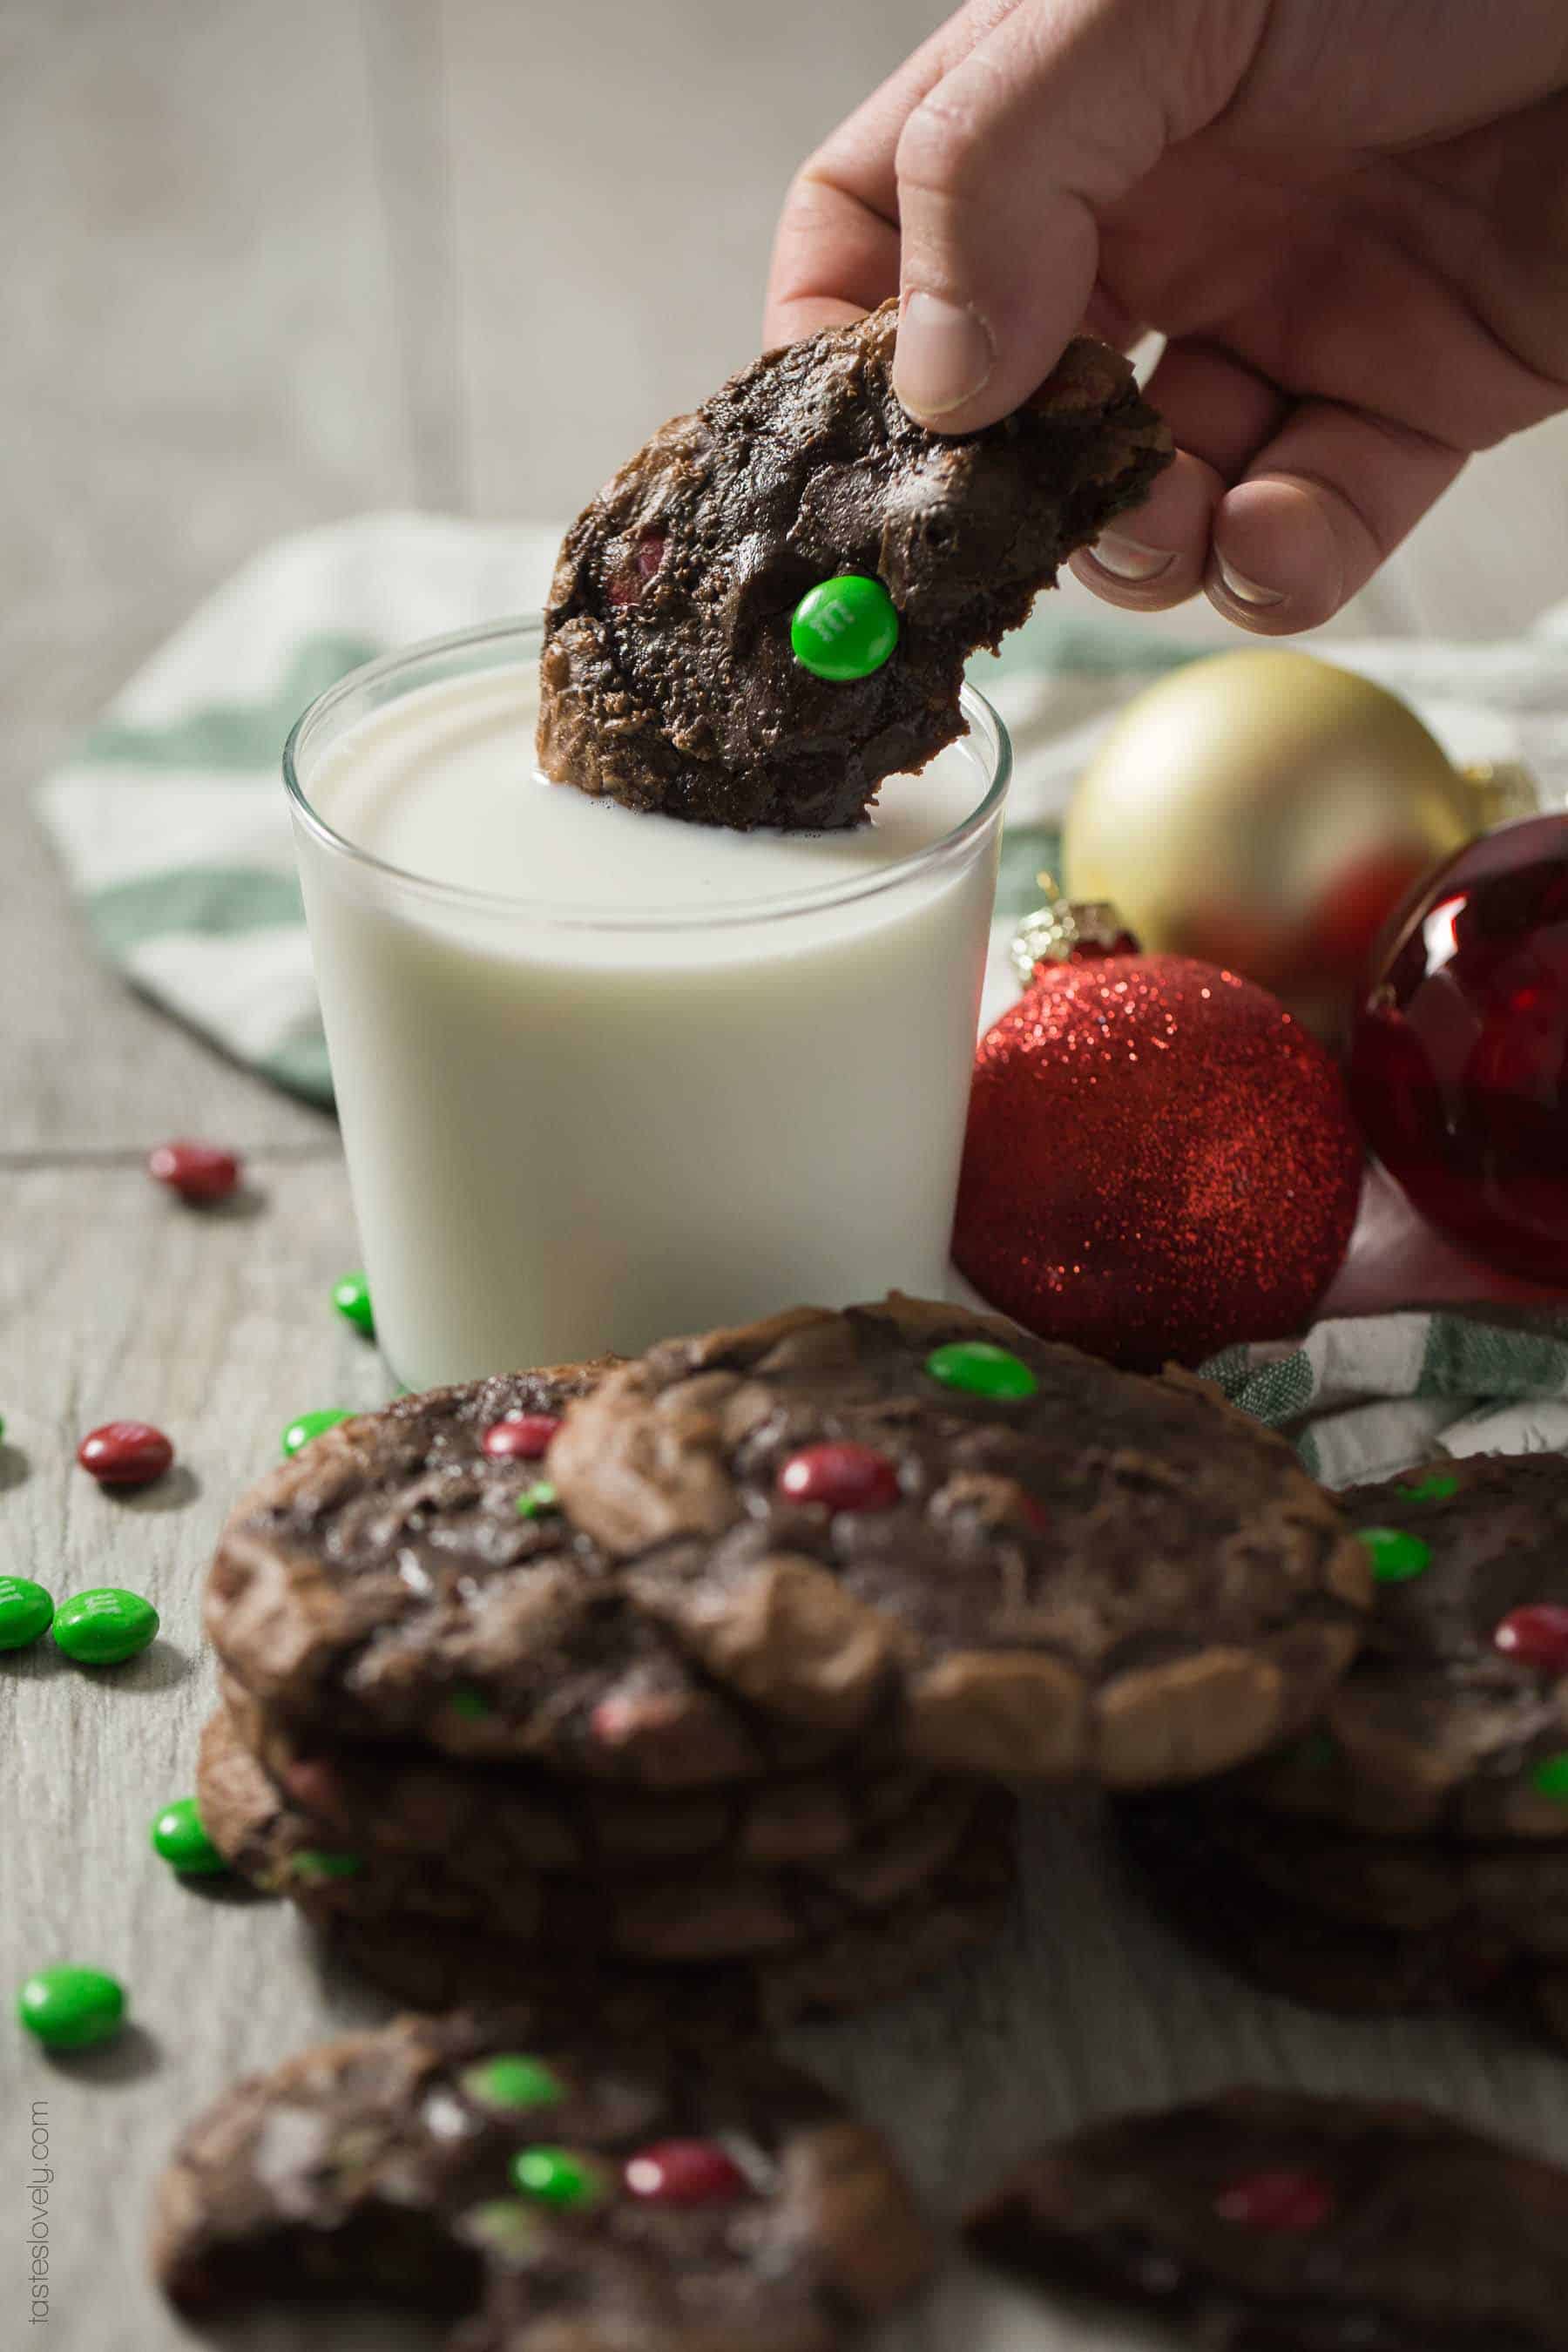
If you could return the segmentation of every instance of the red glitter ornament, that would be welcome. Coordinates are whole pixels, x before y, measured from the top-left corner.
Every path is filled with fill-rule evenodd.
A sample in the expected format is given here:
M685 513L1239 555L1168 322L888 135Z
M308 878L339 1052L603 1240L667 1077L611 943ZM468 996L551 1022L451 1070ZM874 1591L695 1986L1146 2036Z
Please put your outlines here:
M805 1449L787 1459L777 1475L779 1494L791 1501L821 1504L835 1511L849 1512L888 1509L900 1499L898 1474L889 1458L870 1447L849 1442L826 1443Z
M1473 843L1439 866L1400 913L1353 1029L1349 1069L1352 1099L1370 1143L1422 1216L1486 1263L1541 1283L1568 1281L1568 816L1552 814L1504 826Z
M1501 1621L1492 1636L1497 1650L1517 1663L1561 1677L1568 1675L1568 1607L1547 1603L1521 1605Z
M1333 2213L1337 2200L1333 2185L1321 2175L1303 2170L1281 2169L1258 2172L1232 2181L1216 2195L1213 2208L1219 2218L1240 2227L1265 2231L1304 2232L1319 2229Z
M1331 1058L1272 996L1237 975L1182 956L1100 951L1091 941L1072 947L1068 961L1039 963L1026 994L982 1040L972 1097L952 1250L959 1267L986 1299L1041 1336L1069 1341L1130 1368L1153 1369L1170 1359L1192 1365L1226 1343L1287 1336L1301 1328L1342 1261L1354 1223L1363 1157L1343 1085Z

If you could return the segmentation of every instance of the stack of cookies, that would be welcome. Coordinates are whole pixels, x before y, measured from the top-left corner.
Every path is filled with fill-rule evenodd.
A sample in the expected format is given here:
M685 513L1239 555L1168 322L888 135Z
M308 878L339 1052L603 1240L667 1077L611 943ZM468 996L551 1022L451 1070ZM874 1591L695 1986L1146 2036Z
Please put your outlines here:
M1447 1460L1342 1496L1373 1565L1378 1596L1366 1643L1314 1729L1266 1760L1199 1789L1129 1804L1121 1823L1138 1866L1181 1927L1258 1982L1318 2007L1364 2012L1437 2007L1480 1998L1523 2000L1568 2040L1568 1459L1544 1455Z
M724 1989L773 2018L875 1998L995 1925L1010 1886L1010 1783L1084 1780L1142 1790L1227 1770L1310 1723L1355 1651L1371 1591L1365 1550L1285 1447L1182 1374L1147 1381L955 1308L898 1299L837 1314L805 1308L741 1330L665 1343L639 1360L531 1372L405 1399L327 1432L246 1496L226 1527L210 1581L207 1624L225 1672L225 1702L204 1735L196 1796L208 1833L246 1876L296 1901L401 1996L427 2006L604 1971Z

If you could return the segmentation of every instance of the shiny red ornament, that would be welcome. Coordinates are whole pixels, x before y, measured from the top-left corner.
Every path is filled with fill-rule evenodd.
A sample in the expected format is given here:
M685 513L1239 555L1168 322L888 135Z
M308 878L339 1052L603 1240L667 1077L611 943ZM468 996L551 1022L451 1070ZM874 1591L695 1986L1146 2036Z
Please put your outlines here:
M102 1486L133 1487L149 1484L167 1472L174 1458L172 1442L154 1426L132 1421L118 1421L98 1427L79 1441L76 1460Z
M714 2141L676 2139L652 2145L628 2158L623 2174L629 2193L646 2201L681 2207L735 2202L750 2194L750 2183L726 2150Z
M1498 1624L1493 1636L1496 1648L1514 1662L1560 1677L1568 1676L1568 1607L1547 1603L1523 1605L1511 1612Z
M1547 1285L1568 1281L1568 816L1554 814L1505 825L1474 842L1439 866L1397 915L1352 1032L1349 1069L1352 1099L1369 1141L1419 1213L1463 1248L1491 1265Z
M1185 957L1077 951L1069 961L1038 965L1033 984L981 1041L971 1103L952 1249L958 1266L986 1299L1033 1330L1136 1369L1154 1369L1169 1359L1192 1365L1225 1344L1289 1336L1302 1328L1342 1260L1356 1215L1363 1155L1341 1076L1328 1054L1271 995L1237 975Z
M189 1139L177 1139L156 1146L149 1154L146 1165L149 1174L191 1205L210 1205L232 1196L241 1181L241 1161L234 1152L211 1144Z
M1281 2169L1262 2171L1232 2181L1215 2196L1213 2208L1220 2219L1251 2230L1285 2232L1310 2231L1321 2226L1333 2213L1337 2200L1333 2185L1322 2176L1305 2170Z
M521 1413L508 1416L487 1428L481 1440L485 1454L495 1459L537 1460L543 1456L561 1424L560 1417L543 1413Z
M794 1502L821 1504L835 1511L852 1512L887 1509L899 1500L900 1489L896 1468L887 1457L870 1447L850 1442L825 1443L804 1450L788 1459L779 1470L776 1485L780 1495Z

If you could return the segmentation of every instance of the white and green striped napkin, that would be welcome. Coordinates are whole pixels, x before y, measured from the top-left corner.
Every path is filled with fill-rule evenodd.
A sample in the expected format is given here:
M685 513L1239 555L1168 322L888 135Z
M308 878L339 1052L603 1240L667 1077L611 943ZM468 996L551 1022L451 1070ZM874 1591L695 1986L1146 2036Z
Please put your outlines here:
M37 803L101 952L133 985L271 1080L322 1103L331 1099L278 762L284 737L305 703L348 669L399 645L540 604L561 533L552 526L499 527L395 513L363 519L285 541L247 564L132 681L68 763L41 787ZM1310 1463L1331 1485L1401 1467L1425 1452L1568 1447L1568 1307L1488 1315L1473 1299L1464 1312L1386 1313L1322 1322L1300 1347L1231 1349L1211 1368L1246 1409L1293 1432ZM1011 730L1017 761L984 1011L988 1019L1017 992L1005 952L1015 919L1037 901L1036 873L1055 861L1057 824L1072 782L1112 714L1155 675L1212 648L1173 642L1128 620L1086 618L1045 598L1034 620L975 673ZM1406 695L1458 760L1525 760L1557 805L1568 799L1568 604L1525 637L1502 643L1336 642L1331 655Z

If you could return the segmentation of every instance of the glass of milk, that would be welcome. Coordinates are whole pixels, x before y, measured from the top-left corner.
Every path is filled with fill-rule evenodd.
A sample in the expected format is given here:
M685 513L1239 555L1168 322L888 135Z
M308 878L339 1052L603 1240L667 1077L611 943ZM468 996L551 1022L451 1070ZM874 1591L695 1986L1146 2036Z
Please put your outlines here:
M632 812L540 778L533 751L541 625L531 620L462 633L363 667L312 705L289 738L285 775L342 1128L380 1341L397 1377L411 1388L617 1350L805 1303L835 1305L898 1286L931 1297L943 1289L1009 761L1003 725L979 694L963 694L969 732L915 777L888 780L873 818L851 832L740 834Z

